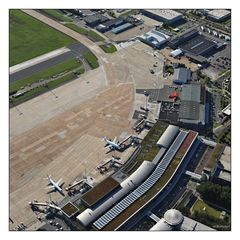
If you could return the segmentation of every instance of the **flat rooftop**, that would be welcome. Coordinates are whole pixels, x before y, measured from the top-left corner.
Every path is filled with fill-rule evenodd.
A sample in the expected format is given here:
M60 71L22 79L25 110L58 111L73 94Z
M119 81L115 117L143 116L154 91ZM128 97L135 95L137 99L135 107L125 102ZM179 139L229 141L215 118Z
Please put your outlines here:
M218 178L224 180L228 182L231 182L231 174L228 172L224 171L220 171L219 176L218 174Z
M217 19L220 19L227 16L231 14L232 13L228 10L222 9L214 9L216 10L212 10L208 12L208 15L213 17Z
M225 171L231 171L230 163L231 161L231 155L230 157L231 152L231 148L228 146L226 146L219 160L223 167Z
M212 171L215 166L215 165L217 161L221 155L224 149L225 145L223 144L217 144L214 149L207 164L205 168L211 171Z
M79 212L79 210L73 203L69 202L68 203L61 208L61 209L66 216L70 218L74 215Z
M212 42L202 35L199 35L198 33L198 35L192 38L187 41L180 44L179 47L184 50L194 54L197 55L203 55L208 51L217 45L215 44L217 43Z
M89 206L91 206L95 204L104 197L108 194L115 189L120 186L119 182L114 179L115 178L109 177L108 177L90 190L82 196L82 200Z
M171 20L177 17L182 16L182 14L176 11L168 9L157 9L151 10L153 9L147 9L146 11L159 16L164 18L168 20Z

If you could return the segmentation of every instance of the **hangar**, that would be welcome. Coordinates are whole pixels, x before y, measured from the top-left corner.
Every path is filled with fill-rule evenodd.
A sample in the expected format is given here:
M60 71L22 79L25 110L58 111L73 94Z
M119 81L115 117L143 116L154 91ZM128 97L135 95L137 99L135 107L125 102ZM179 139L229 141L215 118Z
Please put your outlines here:
M153 29L153 30L150 31L144 34L137 38L141 39L139 40L155 48L159 48L166 42L167 42L170 37L167 35L159 31Z
M211 40L204 35L200 33L196 29L192 29L185 32L179 36L172 38L168 43L171 48L176 49L180 49L184 54L185 55L193 60L193 61L201 63L207 62L207 59L209 55L216 51L217 51L223 47L223 44L219 43L216 42Z

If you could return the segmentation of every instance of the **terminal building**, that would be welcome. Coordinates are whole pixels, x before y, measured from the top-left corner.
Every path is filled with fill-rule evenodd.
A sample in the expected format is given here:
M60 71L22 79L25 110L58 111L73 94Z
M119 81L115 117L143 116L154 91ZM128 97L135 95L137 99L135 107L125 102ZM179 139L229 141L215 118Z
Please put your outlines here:
M215 229L209 227L203 224L184 216L183 216L181 212L175 209L170 209L165 212L164 217L157 222L150 230L151 231L215 231Z
M176 11L167 9L145 9L141 10L144 15L146 15L146 16L161 22L163 22L167 24L172 24L182 19L183 15L180 13Z
M142 209L153 199L160 196L163 202L164 199L177 183L184 172L186 167L190 161L199 144L198 133L191 130L187 130L181 129L177 126L169 125L159 139L157 143L159 147L159 151L152 161L143 161L142 163L131 175L127 176L122 180L118 179L118 181L111 176L83 195L82 199L87 208L76 217L83 227L91 227L96 230L111 231L124 229L125 224L133 218ZM173 173L170 176L162 178L168 168L171 168ZM161 188L157 189L158 184L161 184ZM151 188L151 193L149 196L149 191Z

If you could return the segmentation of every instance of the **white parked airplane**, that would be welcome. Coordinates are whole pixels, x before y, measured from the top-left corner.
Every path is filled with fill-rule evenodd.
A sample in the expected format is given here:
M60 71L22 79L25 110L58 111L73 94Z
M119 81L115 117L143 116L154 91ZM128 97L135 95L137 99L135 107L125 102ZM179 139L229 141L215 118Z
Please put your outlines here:
M61 193L63 193L63 191L60 185L60 183L62 180L62 178L60 179L56 182L50 177L52 176L46 176L48 177L44 179L47 179L49 182L48 186L49 185L51 186L46 187L46 189L50 189L54 190L54 189L60 192Z
M105 138L101 139L107 143L105 147L106 148L110 148L112 150L116 150L114 149L120 150L121 148L119 144L118 144L116 140L117 140L116 136L112 142L111 139L107 139L107 137L103 137Z

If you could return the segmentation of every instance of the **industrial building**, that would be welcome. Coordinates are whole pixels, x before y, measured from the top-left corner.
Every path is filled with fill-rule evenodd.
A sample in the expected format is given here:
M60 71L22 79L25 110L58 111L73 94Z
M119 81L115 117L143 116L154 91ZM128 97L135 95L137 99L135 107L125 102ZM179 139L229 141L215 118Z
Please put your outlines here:
M136 171L125 179L119 184L112 184L119 187L110 187L110 191L107 186L102 188L104 193L98 190L99 194L97 194L93 187L92 191L96 193L95 194L94 204L77 216L78 221L87 228L91 223L93 227L98 230L115 230L119 228L142 208L146 205L145 201L142 201L141 198L148 199L153 199L162 192L171 180L171 184L167 188L169 192L174 185L175 185L183 172L197 146L197 133L192 131L187 131L179 128L179 127L170 125L165 131L158 141L159 152L152 161L143 161ZM173 160L178 162L174 165L176 169L174 173L166 179L162 180L160 179ZM148 191L154 187L159 182L164 181L163 187L154 194L155 195L148 196ZM87 192L83 197L86 201ZM162 197L166 196L166 192L165 192ZM125 211L127 208L129 211ZM177 172L175 177L176 170Z
M148 17L152 18L158 21L163 22L167 24L172 24L182 19L183 15L180 13L176 11L168 9L148 9L144 10L145 9L141 10L141 12Z
M123 19L121 18L113 18L115 19L111 19L103 23L98 25L96 29L101 32L105 32L124 24L125 23Z
M191 80L192 74L191 70L190 70L186 68L176 68L174 71L173 79L173 83L176 84L186 84Z
M194 61L198 63L204 63L208 61L207 59L209 55L210 55L214 52L220 50L225 45L221 43L218 43L209 39L204 35L200 34L196 29L191 29L176 37L171 39L168 44L171 48L176 49L180 49L183 53L185 55L190 58Z
M215 231L215 229L209 227L203 224L184 216L181 212L175 209L170 209L165 212L164 217L157 222L150 230L151 231Z
M167 35L159 31L155 30L152 30L144 34L139 37L140 41L141 41L153 47L154 48L160 48L163 44L167 42L167 41L170 37Z
M231 13L229 10L221 9L214 9L216 10L212 10L208 12L207 16L210 20L220 22L230 17Z
M107 17L101 14L97 13L94 13L96 14L85 16L87 17L83 17L85 18L83 19L87 25L91 27L95 27L100 24L110 19L107 18Z
M131 28L135 26L134 25L130 23L126 22L128 23L124 23L124 24L119 26L112 29L111 32L115 34L118 34Z
M162 89L151 89L137 90L137 93L144 93L144 91L149 92L148 102L153 103L160 103L159 119L167 122L171 124L174 124L196 130L200 130L205 128L209 121L209 104L207 100L207 93L204 86L200 84L183 84L181 85L175 85L169 86L165 85Z

